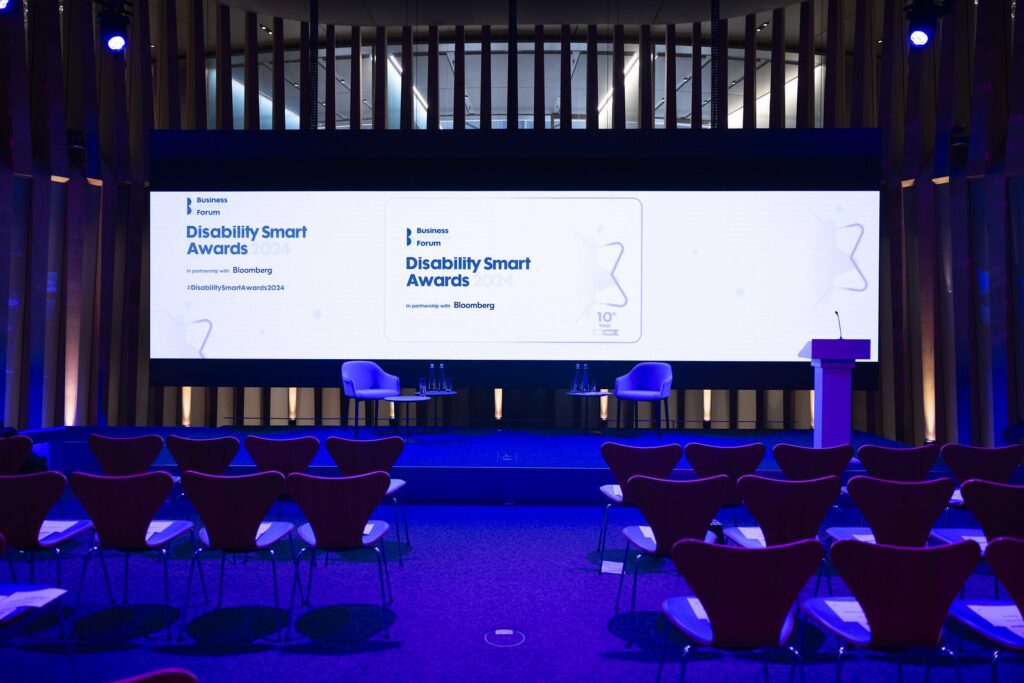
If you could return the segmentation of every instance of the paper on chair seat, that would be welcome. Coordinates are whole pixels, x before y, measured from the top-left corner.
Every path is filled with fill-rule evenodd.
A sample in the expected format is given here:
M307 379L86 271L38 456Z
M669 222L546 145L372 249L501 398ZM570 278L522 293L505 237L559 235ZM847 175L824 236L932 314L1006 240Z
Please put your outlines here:
M858 541L869 543L876 543L874 534L853 534L853 538Z
M647 539L655 543L655 537L652 528L649 526L640 526L639 529L642 535Z
M750 540L758 541L762 546L766 546L765 537L763 531L760 527L739 527L740 532L742 533L744 537Z
M964 502L962 492L959 488L955 489L950 498L950 502L962 503Z
M612 485L611 488L612 494L618 497L622 498L622 489L620 485Z
M981 552L984 553L988 544L987 537L983 536L978 536L970 535L968 536L963 536L963 540L972 540L979 544Z
M849 623L856 623L862 626L866 630L870 630L866 616L861 606L856 601L834 600L825 599L825 603L836 615L841 621Z
M261 536L269 530L272 524L267 522L264 522L259 525L256 536L257 541Z
M78 522L74 521L59 521L45 520L40 527L38 538L41 541L50 535L64 532L74 526Z
M696 597L688 597L687 599L690 607L697 619L708 621L709 618L700 600Z
M372 531L374 527L374 523L367 523L364 528L363 531L363 535L369 535Z
M993 626L1006 628L1019 637L1024 637L1024 618L1018 608L1014 605L968 605L970 609Z
M145 540L148 541L155 535L164 532L172 525L172 521L159 521L155 520L150 523L146 533Z
M46 605L65 594L67 591L57 588L46 588L32 591L21 591L13 593L7 596L0 596L0 609L5 609L23 607L41 607Z
M618 575L624 573L623 563L609 560L603 560L601 567L601 574L614 574Z

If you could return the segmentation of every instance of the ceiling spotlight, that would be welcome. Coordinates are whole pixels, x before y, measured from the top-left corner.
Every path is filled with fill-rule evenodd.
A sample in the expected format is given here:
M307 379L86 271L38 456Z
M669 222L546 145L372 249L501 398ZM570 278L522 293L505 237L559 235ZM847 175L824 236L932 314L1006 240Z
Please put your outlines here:
M922 48L928 45L937 28L939 16L944 13L944 3L940 0L914 0L907 8L908 32L908 40L913 48Z
M127 44L128 26L132 11L132 3L128 0L100 0L99 5L98 20L101 39L110 51L115 52L123 51Z

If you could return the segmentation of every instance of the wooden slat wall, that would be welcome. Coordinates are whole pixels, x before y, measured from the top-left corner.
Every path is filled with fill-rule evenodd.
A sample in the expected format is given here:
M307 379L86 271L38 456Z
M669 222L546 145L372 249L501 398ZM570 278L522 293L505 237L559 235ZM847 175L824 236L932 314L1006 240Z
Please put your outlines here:
M858 418L887 435L914 443L929 438L996 444L1024 410L1024 335L1021 330L1024 276L1024 18L1011 15L1011 0L956 1L929 49L909 51L901 4L866 0L805 0L789 5L791 19L800 15L796 40L785 40L787 5L771 8L770 41L758 41L758 16L732 17L743 22L743 126L756 126L757 61L770 55L769 125L786 126L786 60L797 63L796 125L871 126L881 127L884 150L880 391L858 398ZM209 0L136 0L129 50L114 55L97 44L89 3L65 3L62 17L56 0L39 0L23 22L23 0L14 0L0 21L0 240L1 290L9 305L0 309L3 422L23 427L57 424L177 422L182 418L182 391L148 387L148 198L146 183L149 129L234 127L230 18L242 11L244 68L243 127L259 129L259 22L255 14ZM659 108L669 129L677 120L676 44L691 45L691 127L702 127L701 26L698 22L679 35L675 26L586 26L584 115L588 129L600 126L597 108L607 86L613 91L610 125L650 127ZM480 128L491 128L491 27L427 27L427 128L442 126L439 70L441 45L454 44L453 128L465 127L466 42L482 45ZM194 425L244 414L265 425L286 418L288 389L195 387L186 392ZM759 392L712 392L715 418L737 425L808 421L806 392ZM558 125L571 130L572 26L532 25L534 127L544 128L556 105L544 98L544 38L558 35L560 46ZM284 44L284 19L267 17L272 29L272 126L285 128L285 57L297 46ZM327 26L326 126L336 124L334 46L361 51L360 28ZM374 27L372 124L386 127L387 27ZM298 390L296 411L312 420L337 420L345 412L336 390ZM413 26L391 29L402 40L401 127L413 128ZM638 107L626 106L625 44L640 43ZM510 129L518 120L518 60L514 43L509 49L506 112ZM360 130L363 90L357 60L349 74L351 129ZM677 392L678 417L701 413L699 390ZM666 45L665 80L655 85L652 56L656 44ZM814 97L814 62L824 46L824 92ZM207 102L207 65L212 58L218 79L212 102ZM610 57L609 83L598 83L599 50ZM182 54L177 50L179 19L188 28ZM498 29L503 42L517 37L515 24ZM488 408L467 404L457 410L486 415ZM303 74L300 96L312 90Z

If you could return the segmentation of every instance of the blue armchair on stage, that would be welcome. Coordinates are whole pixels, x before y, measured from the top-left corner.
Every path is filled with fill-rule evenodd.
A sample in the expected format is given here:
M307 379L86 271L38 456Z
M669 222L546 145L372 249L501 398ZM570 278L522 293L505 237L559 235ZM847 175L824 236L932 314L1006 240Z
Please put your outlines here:
M669 419L668 404L673 379L671 366L667 363L653 362L644 362L636 365L625 375L616 378L614 392L617 401L616 426L621 427L621 410L623 401L650 401L655 403L655 420L659 436L661 432L661 418L663 412L667 428ZM636 422L636 413L634 409L634 422Z
M358 435L360 400L373 401L374 408L373 413L376 419L376 401L401 394L400 380L397 376L386 373L380 366L371 361L347 361L342 364L341 371L343 390L345 396L356 400L355 409L355 435Z

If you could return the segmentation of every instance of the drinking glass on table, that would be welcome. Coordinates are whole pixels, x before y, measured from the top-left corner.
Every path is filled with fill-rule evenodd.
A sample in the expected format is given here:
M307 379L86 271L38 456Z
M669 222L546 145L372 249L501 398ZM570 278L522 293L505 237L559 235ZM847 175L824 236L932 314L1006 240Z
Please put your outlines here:
M423 396L426 394L427 386L426 379L421 377L419 380L419 390L418 395Z

